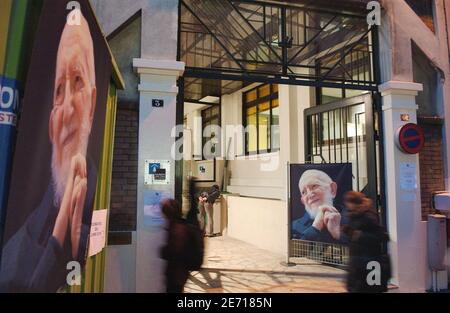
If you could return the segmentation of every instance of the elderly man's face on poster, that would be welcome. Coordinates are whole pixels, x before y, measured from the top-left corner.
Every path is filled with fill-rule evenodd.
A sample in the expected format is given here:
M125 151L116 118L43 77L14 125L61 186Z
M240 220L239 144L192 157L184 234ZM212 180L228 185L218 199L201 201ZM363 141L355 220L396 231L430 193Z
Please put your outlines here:
M81 17L79 25L66 24L62 33L57 54L54 90L53 105L49 121L49 135L52 146L52 176L55 193L54 203L60 208L53 232L53 235L61 245L65 243L68 224L73 257L77 259L79 248L83 211L86 199L88 175L86 155L95 111L97 94L95 79L95 65L93 39L87 22L79 11Z
M66 25L62 34L57 56L53 106L49 123L49 134L52 145L52 172L57 194L59 201L63 197L70 174L71 161L78 155L85 158L95 110L96 100L95 70L93 44L88 24L83 16L80 25Z
M97 185L107 183L100 179L98 168L102 164L102 156L111 153L104 147L105 138L111 134L106 132L105 125L108 99L111 83L112 57L104 36L97 22L89 0L79 0L78 8L68 9L71 0L44 0L42 6L34 41L22 106L21 119L21 130L17 136L11 181L0 270L0 289L12 292L55 292L67 285L68 263L77 262L84 268L87 260L93 212L96 207ZM72 21L67 16L77 16Z
M331 178L325 173L321 171L314 170L310 170L305 172L300 179L299 183L299 187L301 195L301 201L305 207L306 211L313 217L317 216L317 212L323 205L333 205L333 201L336 196L337 188L337 184L331 180Z
M352 188L352 164L293 164L290 169L291 201L291 230L292 238L295 239L328 243L345 243L347 238L341 237L341 226L346 223L345 210L342 206L341 198L344 193Z

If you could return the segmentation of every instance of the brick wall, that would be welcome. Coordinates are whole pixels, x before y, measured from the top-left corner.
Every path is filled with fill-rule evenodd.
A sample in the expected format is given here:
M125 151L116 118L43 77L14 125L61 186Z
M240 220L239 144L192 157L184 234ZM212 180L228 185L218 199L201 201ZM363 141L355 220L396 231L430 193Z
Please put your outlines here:
M440 119L431 119L419 118L419 124L425 132L425 147L419 156L420 162L420 178L421 186L422 214L423 219L426 220L428 214L436 213L431 209L432 192L445 190L442 142L442 125Z
M117 114L114 153L111 198L111 207L109 227L109 231L132 231L136 230L137 205L137 183L138 161L138 110L126 108L120 108L120 102Z

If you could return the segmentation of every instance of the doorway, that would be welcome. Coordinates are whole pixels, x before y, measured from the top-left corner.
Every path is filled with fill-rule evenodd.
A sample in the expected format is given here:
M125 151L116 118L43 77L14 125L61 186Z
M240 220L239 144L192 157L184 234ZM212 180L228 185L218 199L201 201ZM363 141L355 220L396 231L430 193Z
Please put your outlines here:
M219 111L226 107L223 98L259 84L299 86L309 87L318 91L311 103L313 107L304 112L305 128L300 136L305 136L306 160L313 163L352 162L354 189L364 192L378 203L380 189L379 160L376 156L380 149L378 133L378 107L373 99L377 91L378 82L377 27L368 27L364 10L345 11L337 7L328 10L300 3L279 3L271 1L206 0L202 1L182 0L180 4L179 39L179 60L185 62L186 70L179 82L180 92L179 96L177 124L184 124L186 108L201 105L200 112L216 107ZM202 167L206 170L212 166L216 170L205 183L223 182L221 170L227 161L204 164L202 153L184 150L195 160L195 166L182 161L177 162L177 197L181 200L186 193L186 177ZM335 101L335 94L319 93L329 89L342 90L342 99ZM252 192L265 182L263 177L253 185L254 180L246 180ZM222 142L222 156L227 156L227 145ZM193 138L193 131L188 129L184 135ZM265 188L259 195L274 194L271 189L268 193ZM234 115L244 117L242 107ZM205 120L213 120L205 112ZM243 145L244 155L246 149L244 137Z

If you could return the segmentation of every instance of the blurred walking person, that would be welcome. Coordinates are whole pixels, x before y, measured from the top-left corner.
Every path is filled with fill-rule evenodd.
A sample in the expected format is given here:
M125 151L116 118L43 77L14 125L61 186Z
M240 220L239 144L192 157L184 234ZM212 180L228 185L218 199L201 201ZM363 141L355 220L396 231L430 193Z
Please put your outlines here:
M167 261L166 272L165 270L167 293L182 293L190 273L190 271L196 271L200 270L203 263L204 253L204 242L203 233L200 228L197 219L193 220L190 216L195 216L196 206L190 208L187 219L183 219L181 207L176 200L170 199L166 199L161 202L161 210L168 222L168 231L167 244L161 250L161 257Z
M198 217L199 213L199 207L197 206L197 202L195 190L195 186L196 178L192 176L191 176L187 178L188 190L189 209L186 218L187 223L199 228L201 228L201 226Z
M185 221L182 217L181 207L176 200L170 199L166 199L162 201L161 206L162 212L168 222L168 233L167 244L161 249L161 257L167 261L166 272L165 270L167 293L182 293L189 274L189 270L186 261L186 256L189 244L188 241L188 229Z
M348 224L343 228L343 232L348 236L350 241L349 246L350 259L348 267L347 286L348 292L356 293L379 292L386 292L388 281L391 276L390 260L388 255L384 252L384 248L390 238L382 226L379 224L378 215L373 206L372 200L361 193L352 191L345 194L344 199L344 204L347 210Z

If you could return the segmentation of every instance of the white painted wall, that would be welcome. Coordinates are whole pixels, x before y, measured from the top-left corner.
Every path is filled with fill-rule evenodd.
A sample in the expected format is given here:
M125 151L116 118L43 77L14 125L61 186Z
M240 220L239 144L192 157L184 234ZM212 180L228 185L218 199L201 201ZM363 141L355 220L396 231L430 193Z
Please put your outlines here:
M286 256L288 247L287 240L287 209L286 202L282 201L231 196L226 199L228 206L228 229L227 234L228 236L251 244L259 248L263 249Z
M134 293L136 290L136 270L135 272L136 256L135 252L136 246L136 232L132 232L132 245L110 245L106 247L105 275L105 279L104 283L105 287L104 293Z
M178 0L90 0L106 36L112 33L136 13L141 9L142 15L141 54L142 58L146 58L156 60L171 60L175 61L177 56L178 13Z
M202 154L201 146L202 142L202 126L201 111L204 107L202 106L185 103L185 117L187 120L185 135L186 144L191 148L189 149L183 149L184 155L183 157L185 161L192 160L194 155L201 156ZM187 154L189 150L190 154Z
M136 292L165 292L164 273L165 263L160 257L160 250L166 241L166 232L163 225L156 227L151 227L144 224L144 193L151 190L160 191L165 191L174 196L175 174L175 161L172 152L175 141L173 130L175 125L176 104L178 89L176 85L177 78L184 72L184 63L173 61L157 61L145 59L135 59L133 65L140 77L140 83L139 88L140 96L138 170L137 229L136 265ZM145 160L171 160L170 185L144 185ZM164 100L164 108L152 108L152 99L159 99Z

